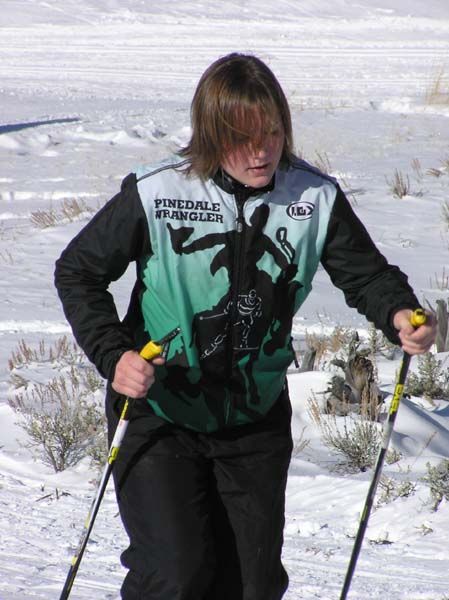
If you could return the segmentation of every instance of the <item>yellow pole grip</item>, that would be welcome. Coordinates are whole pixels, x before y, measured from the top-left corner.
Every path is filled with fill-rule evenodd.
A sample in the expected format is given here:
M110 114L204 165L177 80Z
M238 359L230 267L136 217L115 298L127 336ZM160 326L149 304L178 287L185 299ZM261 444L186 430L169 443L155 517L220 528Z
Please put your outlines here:
M148 361L149 361L161 355L163 351L163 346L160 345L153 341L150 341L143 347L139 353L141 357Z
M410 320L412 326L416 328L426 323L427 319L426 312L422 309L416 309L412 314Z

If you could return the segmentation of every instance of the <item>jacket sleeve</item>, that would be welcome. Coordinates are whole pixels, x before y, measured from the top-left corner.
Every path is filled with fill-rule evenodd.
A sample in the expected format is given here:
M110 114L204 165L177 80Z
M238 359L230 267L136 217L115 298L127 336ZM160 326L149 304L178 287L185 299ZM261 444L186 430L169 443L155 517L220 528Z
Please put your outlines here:
M131 174L122 183L121 191L106 204L67 246L56 263L55 274L55 283L66 317L72 328L75 339L103 376L109 378L113 377L116 363L123 352L136 347L133 333L126 325L120 321L113 298L108 289L110 283L120 278L126 270L130 262L135 261L151 252L147 222L137 189L136 175Z
M414 309L419 307L419 303L408 282L407 276L396 266L390 265L376 247L362 223L356 216L343 192L338 188L336 199L331 214L324 248L321 259L322 265L328 273L334 285L343 291L347 304L355 308L385 334L391 342L398 344L399 339L392 323L393 316L397 310L404 308Z

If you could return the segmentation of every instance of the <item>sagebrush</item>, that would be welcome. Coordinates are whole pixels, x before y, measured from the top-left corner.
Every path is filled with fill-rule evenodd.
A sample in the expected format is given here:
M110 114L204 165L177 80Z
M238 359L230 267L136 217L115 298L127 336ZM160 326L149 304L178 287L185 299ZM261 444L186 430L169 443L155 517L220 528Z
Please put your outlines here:
M71 377L68 383L65 377L57 377L44 384L35 384L23 392L15 395L9 400L10 406L15 410L19 417L19 423L30 437L25 446L40 452L43 462L49 465L57 472L74 465L86 455L88 446L92 443L92 439L104 428L104 421L103 410L90 398L88 393L82 390L75 377Z
M431 495L433 502L433 509L436 511L443 499L449 500L449 459L444 459L434 466L427 462L427 474L422 478L429 486Z
M324 414L315 398L309 402L309 414L320 430L321 439L326 446L344 458L343 466L350 471L365 471L374 465L382 440L381 429L379 424L359 416L350 415L346 417L338 417L334 414Z
M85 456L90 456L92 464L103 462L107 454L106 427L102 401L104 383L94 368L87 363L79 347L65 336L58 339L50 346L42 339L35 347L22 340L9 359L10 377L14 389L7 400L18 416L18 423L29 436L24 446L31 449L32 453L56 471L60 471L74 465ZM56 368L60 374L56 377L47 377Z
M405 389L406 393L415 396L422 396L428 400L437 399L449 400L449 372L447 368L443 366L443 362L430 352L428 352L417 357L417 371L409 373Z
M416 490L417 484L409 479L399 480L383 475L379 481L379 487L381 492L379 495L377 503L380 505L389 503L399 498L403 498L411 496Z

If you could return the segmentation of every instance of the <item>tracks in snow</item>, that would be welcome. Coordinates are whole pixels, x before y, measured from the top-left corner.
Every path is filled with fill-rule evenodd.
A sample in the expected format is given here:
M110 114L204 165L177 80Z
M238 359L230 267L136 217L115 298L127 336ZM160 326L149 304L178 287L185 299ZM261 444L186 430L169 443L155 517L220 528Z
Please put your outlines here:
M23 89L43 89L48 92L75 95L94 90L113 97L140 97L150 99L169 90L187 102L204 67L219 55L235 50L255 52L267 60L280 77L288 92L294 92L303 97L340 99L349 97L379 99L391 93L399 97L422 96L436 70L444 64L449 54L449 22L436 21L432 30L417 31L407 20L385 19L339 23L309 19L274 22L241 21L232 23L217 21L203 23L179 19L177 23L125 24L90 27L85 25L63 26L36 26L23 29L3 29L0 44L0 75L3 89L16 89L19 81ZM67 44L68 35L72 43Z

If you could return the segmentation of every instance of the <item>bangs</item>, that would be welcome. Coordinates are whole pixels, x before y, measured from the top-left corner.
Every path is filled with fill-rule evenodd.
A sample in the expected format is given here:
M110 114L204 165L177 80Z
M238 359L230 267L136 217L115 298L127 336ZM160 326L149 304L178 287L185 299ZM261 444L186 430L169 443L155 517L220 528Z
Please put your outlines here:
M259 96L256 100L240 99L224 102L217 113L218 121L216 131L217 137L215 141L221 155L244 145L250 144L259 147L267 136L278 131L284 126L277 106L271 98L263 98Z

